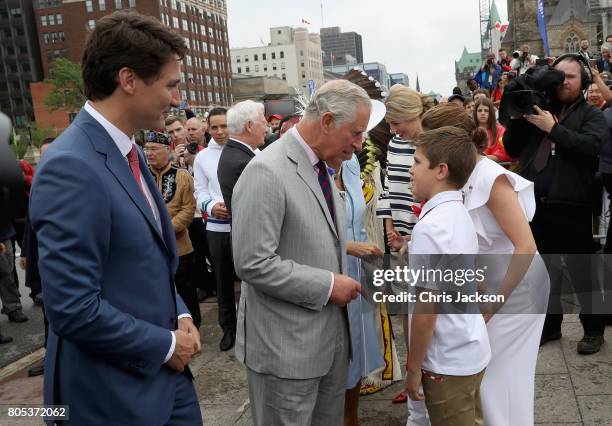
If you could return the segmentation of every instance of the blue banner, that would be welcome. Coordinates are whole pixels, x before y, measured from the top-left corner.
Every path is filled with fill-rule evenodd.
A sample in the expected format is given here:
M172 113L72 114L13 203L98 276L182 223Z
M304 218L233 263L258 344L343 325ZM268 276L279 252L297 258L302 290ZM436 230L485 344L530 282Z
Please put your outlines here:
M544 0L537 0L537 20L539 28L540 35L542 39L547 58L550 57L550 49L548 39L545 19L544 8Z

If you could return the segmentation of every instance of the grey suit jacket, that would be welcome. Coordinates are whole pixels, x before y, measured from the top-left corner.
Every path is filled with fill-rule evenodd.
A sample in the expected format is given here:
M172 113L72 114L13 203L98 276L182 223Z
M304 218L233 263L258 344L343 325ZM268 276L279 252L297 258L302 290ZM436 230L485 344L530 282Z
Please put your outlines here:
M236 357L254 371L283 378L300 379L320 377L328 373L331 367L338 336L347 325L343 309L327 300L331 284L331 272L342 273L346 272L346 229L344 205L334 184L330 182L334 194L335 226L330 215L316 174L303 148L291 133L287 132L284 136L252 160L245 169L235 187L232 199L233 220L232 235L234 262L237 274L243 282L238 317Z

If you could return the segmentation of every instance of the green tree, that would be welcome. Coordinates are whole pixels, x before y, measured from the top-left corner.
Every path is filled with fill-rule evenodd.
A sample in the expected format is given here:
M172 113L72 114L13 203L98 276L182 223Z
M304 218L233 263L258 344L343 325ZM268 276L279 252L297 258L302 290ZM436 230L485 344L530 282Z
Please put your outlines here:
M52 90L45 100L45 105L49 107L52 111L63 109L69 112L75 112L79 110L86 100L84 95L83 84L80 65L63 58L57 58L53 62L49 73L50 77L44 80L52 86Z
M43 140L47 138L57 136L57 132L51 128L45 127L41 127L35 122L29 122L22 128L16 130L18 135L20 135L22 140L25 140L29 142L31 137L31 142L35 147L39 148Z
M10 136L9 143L10 148L12 149L17 159L22 159L27 151L28 147L28 143L26 139L22 137L17 136L15 132L13 131Z

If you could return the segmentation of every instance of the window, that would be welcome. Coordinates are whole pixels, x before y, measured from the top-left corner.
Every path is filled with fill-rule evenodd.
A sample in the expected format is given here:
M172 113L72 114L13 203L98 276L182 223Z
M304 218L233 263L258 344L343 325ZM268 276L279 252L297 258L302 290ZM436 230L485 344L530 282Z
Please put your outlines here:
M245 67L245 72L248 73L250 72L250 68L248 67L249 66Z
M179 2L181 12L186 13L186 7L185 3L183 3Z
M274 63L272 65L272 70L275 71L277 70L277 65L278 64Z
M208 29L208 33L209 37L214 37L213 29L209 27Z
M176 10L177 8L176 4L176 0L171 0L171 8Z
M205 59L205 68L208 69L210 68L209 60L207 59Z
M121 9L122 7L122 0L115 0L115 8L117 9Z
M189 30L188 21L186 19L182 19L182 27L184 31L188 31Z
M44 41L45 42L43 43L48 45L50 41L49 33L44 33L43 37Z
M99 0L99 10L101 11L105 11L106 9L106 7L105 0Z
M41 16L41 26L46 27L48 24L47 16L45 15L46 16Z
M211 85L212 84L211 81L211 77L208 75L206 75L206 83L207 85ZM241 73L241 69L242 68L238 67L238 73Z
M65 40L65 36L63 30L62 32L58 32L58 38L60 42L64 42Z
M244 63L249 62L249 58L248 55L245 55L244 58L244 62L246 62Z
M569 33L566 39L565 46L565 53L574 53L578 51L580 46L580 40L578 36L573 32L572 32L570 33Z
M239 57L237 57L236 60L237 63L241 63L241 58Z
M58 25L62 25L63 23L63 17L61 13L57 14L56 15L56 21Z
M208 47L207 43L203 42L202 43L202 48L203 52L207 53L208 51Z
M55 15L48 15L49 25L55 25Z
M91 0L86 0L85 4L86 6L86 11L89 12L93 12L93 1Z
M187 78L187 79L190 83L194 83L193 75L192 73L188 73Z
M57 43L57 33L53 32L52 34L51 32L51 43L53 44Z
M264 64L263 67L263 71L266 72L267 72L268 69L267 64Z
M95 28L95 21L93 20L88 20L88 27L91 31L92 30Z
M220 101L220 96L218 92L214 95L216 95L216 100L218 104Z
M178 17L174 16L173 19L173 27L175 28L179 28L179 21Z
M286 73L282 73L282 79L285 80L286 80Z
M255 65L255 72L259 72L259 65Z
M185 73L183 72L181 72L181 74L180 79L181 83L185 83L186 81L185 77Z
M211 44L211 52L212 54L216 54L215 49L215 45L213 44Z
M304 51L302 50L300 50L300 56L303 57L304 55Z
M185 57L187 65L190 66L192 66L192 57L190 55L186 55Z
M305 77L305 73L302 73L302 79L305 79L306 75Z
M186 89L185 91L184 89L180 91L181 95L181 100L185 100L187 98L187 94Z
M195 101L196 99L196 94L194 90L190 90L190 100L191 100Z
M16 18L21 17L22 13L22 12L21 8L11 8L10 11L11 15Z
M258 54L254 54L254 61L258 61Z
M186 46L188 47L186 48L190 48L190 42L188 37L184 37L184 41Z
M281 64L281 70L283 70L287 67L285 67L285 63L283 61Z
M205 35L206 33L206 27L204 25L200 25L200 30L201 34Z
M305 64L304 62L301 62L301 66L302 68L306 65Z
M284 59L285 55L284 57L284 51L280 51L280 58L283 59Z
M217 64L216 60L212 60L211 62L212 66L212 69L215 70L217 69Z
M207 95L209 104L210 103L214 102L213 101L213 96L212 92L208 92Z
M129 0L129 7L131 8L135 8L136 6L136 0Z
M262 60L265 60L263 61L267 60L267 56L266 53L263 53L262 56Z
M277 53L273 52L271 54L271 59L276 59L276 54Z

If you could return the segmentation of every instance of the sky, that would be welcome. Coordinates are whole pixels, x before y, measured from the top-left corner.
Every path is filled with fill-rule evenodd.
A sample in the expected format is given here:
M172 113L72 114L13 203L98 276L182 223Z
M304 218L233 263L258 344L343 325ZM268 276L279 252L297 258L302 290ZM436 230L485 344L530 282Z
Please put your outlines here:
M321 27L340 26L343 31L354 31L362 35L364 62L380 62L385 64L389 73L406 73L410 78L410 85L415 88L418 73L421 91L428 92L432 90L445 96L450 95L456 83L454 73L454 61L459 59L465 45L470 52L480 51L479 20L479 0L322 0L323 8L320 0L286 0L282 1L260 0L227 0L229 41L231 48L261 46L270 42L269 28L277 26L306 26L312 32L319 32ZM506 0L495 0L502 20L507 20ZM302 19L307 20L311 25L301 24Z

